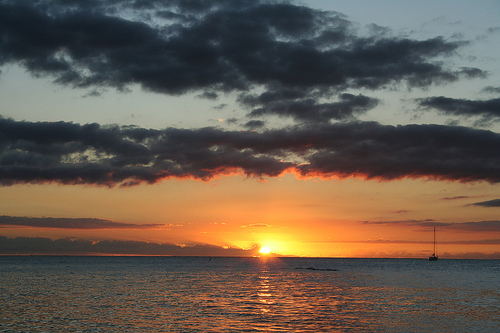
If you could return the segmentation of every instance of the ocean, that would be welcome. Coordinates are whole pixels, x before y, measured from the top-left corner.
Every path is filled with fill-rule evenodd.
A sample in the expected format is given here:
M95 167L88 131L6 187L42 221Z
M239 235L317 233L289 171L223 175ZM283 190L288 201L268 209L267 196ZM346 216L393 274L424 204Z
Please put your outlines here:
M0 260L0 332L496 332L500 331L500 260L440 260L436 262L420 259L361 259L299 258L145 257L3 256Z

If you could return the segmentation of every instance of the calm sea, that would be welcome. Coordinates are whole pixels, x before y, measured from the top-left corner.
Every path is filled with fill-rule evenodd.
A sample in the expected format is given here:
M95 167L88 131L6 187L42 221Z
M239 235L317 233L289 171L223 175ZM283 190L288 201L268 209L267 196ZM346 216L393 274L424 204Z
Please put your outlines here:
M237 258L177 257L131 257L8 256L0 258L0 332L296 332L498 332L500 328L500 260L440 260L436 262L414 259Z

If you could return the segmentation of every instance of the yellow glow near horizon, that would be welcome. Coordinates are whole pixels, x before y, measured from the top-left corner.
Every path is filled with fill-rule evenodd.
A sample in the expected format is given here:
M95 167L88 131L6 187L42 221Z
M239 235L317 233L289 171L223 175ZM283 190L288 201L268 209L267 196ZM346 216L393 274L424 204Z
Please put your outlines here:
M264 246L265 247L262 247L259 251L259 253L264 254L268 254L272 251L269 248Z

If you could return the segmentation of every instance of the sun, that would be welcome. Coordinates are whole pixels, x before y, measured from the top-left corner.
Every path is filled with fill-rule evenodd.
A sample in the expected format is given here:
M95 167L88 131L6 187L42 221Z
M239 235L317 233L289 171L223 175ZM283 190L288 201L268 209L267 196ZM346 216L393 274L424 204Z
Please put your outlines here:
M264 254L269 254L271 252L269 248L264 246L259 250L259 253Z

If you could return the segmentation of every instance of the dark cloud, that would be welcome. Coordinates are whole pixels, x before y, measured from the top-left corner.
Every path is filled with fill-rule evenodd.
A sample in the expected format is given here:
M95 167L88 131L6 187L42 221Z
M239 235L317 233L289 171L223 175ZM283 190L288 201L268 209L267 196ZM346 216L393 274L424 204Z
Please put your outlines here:
M436 224L436 227L442 227L449 230L453 231L462 232L500 232L500 220L495 220L491 221L470 222L458 223L442 223Z
M471 222L460 222L462 223L454 222L450 223L444 222L440 222L430 219L426 220L415 220L393 221L362 221L363 224L393 225L400 225L421 227L422 229L427 231L432 232L432 227L435 227L451 231L464 232L500 232L500 220L487 221Z
M467 199L471 197L469 196L457 196L453 197L445 197L440 200L452 200Z
M434 226L436 222L437 223L434 219L429 219L417 220L411 219L413 220L405 220L385 221L362 221L360 222L364 224L385 225L411 225L430 226L428 225Z
M457 99L440 96L438 97L431 97L418 100L421 107L429 109L434 109L440 112L448 115L470 117L479 117L483 123L484 122L500 121L500 98L487 100L479 100Z
M244 127L251 129L255 129L264 127L265 125L265 121L259 120L251 120L244 124Z
M339 101L327 103L318 103L316 99L306 96L306 98L295 98L298 96L287 96L287 94L282 92L278 93L274 91L270 91L257 96L246 96L241 100L245 105L259 106L250 112L251 116L277 115L291 117L301 121L306 121L327 122L331 120L341 120L352 119L361 114L377 106L379 100L362 95L342 94L339 97Z
M234 172L255 177L274 177L290 171L300 177L363 177L369 179L390 180L404 178L425 178L464 181L486 181L494 183L500 181L500 134L489 131L460 127L433 125L384 126L373 122L358 122L315 125L263 131L225 131L217 128L183 129L170 128L159 130L127 126L101 126L97 124L82 125L66 122L29 122L0 118L0 184L57 182L62 184L131 185L142 183L154 183L165 178L191 178L205 180Z
M227 106L227 104L223 103L222 103L218 105L213 107L213 109L217 110L221 110L226 108Z
M476 206L487 207L500 207L500 199L494 199L492 200L486 201L474 203L470 205Z
M497 169L495 160L499 158L497 146L500 135L489 131L481 131L460 127L433 125L384 126L376 123L351 123L329 126L316 126L310 138L310 143L314 150L307 158L307 162L296 167L305 176L317 175L324 176L330 175L343 177L358 175L370 178L390 180L406 177L411 178L428 177L438 179L451 179L464 181L482 179L497 183L500 178L487 170Z
M199 95L200 98L203 98L211 100L215 100L219 97L217 93L208 91L206 91ZM221 109L224 107L220 107L217 109Z
M480 91L487 93L489 93L500 94L500 87L499 87L488 86L484 88Z
M476 68L447 68L441 59L454 56L458 48L467 43L460 41L448 41L441 37L419 40L402 37L390 37L386 30L372 29L371 35L361 35L347 18L339 13L322 11L282 1L235 1L221 0L199 1L143 1L115 0L71 1L48 0L30 1L0 0L0 64L19 64L36 76L52 77L59 84L91 89L109 87L126 91L128 85L137 84L147 90L174 95L199 90L201 96L214 99L222 92L234 92L246 94L253 89L263 89L278 96L287 90L302 92L301 96L288 97L260 106L252 112L263 114L273 113L304 119L343 119L368 110L376 104L376 100L363 96L342 95L337 103L319 100L352 88L379 89L401 83L411 87L421 87L455 81L462 77L482 77L486 73ZM306 108L310 108L312 116L308 117Z
M231 124L236 124L240 121L238 119L233 117L234 118L229 118L225 120L226 123Z
M253 256L258 254L258 248L244 249L232 247L222 247L206 244L195 244L187 246L183 246L166 243L157 243L137 241L129 241L107 240L95 242L95 241L76 239L62 239L52 240L48 238L32 238L26 237L8 238L0 235L0 254L68 254L87 255L112 254L135 255L157 255L180 256Z
M314 243L349 243L372 244L432 244L434 241L422 241L418 240L414 241L410 240L402 240L380 239L376 239L372 240L338 240L318 241ZM441 240L438 244L451 244L484 245L500 245L500 239L481 239L479 240L452 241L445 241Z
M75 229L158 229L168 227L164 224L137 224L117 222L103 219L93 218L64 218L42 217L24 217L4 216L0 216L0 227L13 226L23 226L41 228L52 228Z

